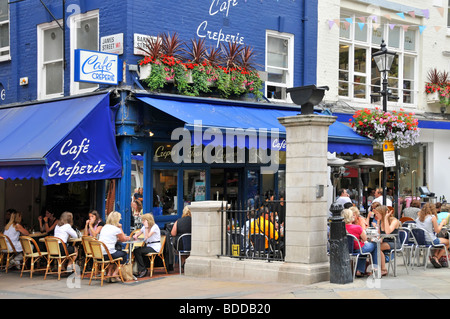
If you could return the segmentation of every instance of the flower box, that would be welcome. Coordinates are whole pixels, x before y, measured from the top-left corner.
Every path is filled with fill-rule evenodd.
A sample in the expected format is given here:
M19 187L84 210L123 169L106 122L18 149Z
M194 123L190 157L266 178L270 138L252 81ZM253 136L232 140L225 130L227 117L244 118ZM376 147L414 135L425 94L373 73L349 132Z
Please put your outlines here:
M139 79L142 80L148 78L151 72L151 64L143 64L145 65L140 65Z
M428 93L427 94L427 103L434 103L439 102L439 95L437 90L436 92Z

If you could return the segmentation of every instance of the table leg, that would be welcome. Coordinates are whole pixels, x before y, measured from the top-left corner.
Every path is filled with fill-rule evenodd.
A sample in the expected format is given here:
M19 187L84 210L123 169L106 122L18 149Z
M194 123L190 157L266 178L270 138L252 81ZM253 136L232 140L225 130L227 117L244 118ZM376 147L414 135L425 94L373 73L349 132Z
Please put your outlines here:
M377 264L378 262L377 269L376 274L377 274L376 278L379 279L381 279L381 247L380 240L378 240L376 241L377 249Z

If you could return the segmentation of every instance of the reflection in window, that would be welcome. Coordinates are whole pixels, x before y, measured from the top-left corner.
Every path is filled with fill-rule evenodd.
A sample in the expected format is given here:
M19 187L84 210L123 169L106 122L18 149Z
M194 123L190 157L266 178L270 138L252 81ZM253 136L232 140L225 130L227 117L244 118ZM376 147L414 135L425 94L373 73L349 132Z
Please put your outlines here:
M154 169L153 172L153 212L154 216L163 215L173 215L177 214L177 192L178 188L177 179L178 171L170 169Z
M205 170L184 170L183 177L183 200L185 205L189 204L193 201L202 201L206 200L206 177L205 179L206 174Z

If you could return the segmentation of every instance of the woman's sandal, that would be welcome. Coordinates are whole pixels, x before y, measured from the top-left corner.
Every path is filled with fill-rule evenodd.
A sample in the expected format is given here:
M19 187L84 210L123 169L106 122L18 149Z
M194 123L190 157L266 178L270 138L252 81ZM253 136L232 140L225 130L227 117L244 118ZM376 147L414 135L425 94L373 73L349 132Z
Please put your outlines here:
M430 260L434 267L437 268L441 268L442 266L437 259L436 255L435 257L434 255Z
M381 276L385 276L389 273L388 272L387 270L381 270Z
M365 276L365 274L364 274L359 271L357 271L355 275L355 277L361 278Z

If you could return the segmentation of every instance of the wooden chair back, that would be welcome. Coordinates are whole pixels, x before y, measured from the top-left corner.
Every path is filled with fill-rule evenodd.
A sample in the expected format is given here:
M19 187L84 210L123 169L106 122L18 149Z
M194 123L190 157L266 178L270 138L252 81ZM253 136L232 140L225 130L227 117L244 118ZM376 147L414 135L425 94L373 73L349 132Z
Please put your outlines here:
M1 234L0 235L0 252L7 253L17 253L15 248L10 239L7 235ZM11 250L8 246L8 243L11 248Z
M90 243L90 241L94 240L94 241L98 240L94 237L90 236L82 236L82 243L86 256L92 256L92 251Z
M47 250L49 256L61 258L69 255L68 254L67 248L63 240L57 237L51 236L47 236L43 239L45 239L45 243ZM62 244L64 251L64 255L61 255L60 244Z
M34 239L28 236L20 236L19 239L22 246L23 252L25 256L30 255L34 254L34 250L35 248L40 257L42 254L39 248L39 247Z
M406 221L414 221L414 219L410 217L402 217L401 219L400 217L400 222L403 223Z

